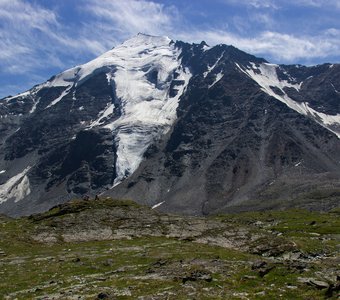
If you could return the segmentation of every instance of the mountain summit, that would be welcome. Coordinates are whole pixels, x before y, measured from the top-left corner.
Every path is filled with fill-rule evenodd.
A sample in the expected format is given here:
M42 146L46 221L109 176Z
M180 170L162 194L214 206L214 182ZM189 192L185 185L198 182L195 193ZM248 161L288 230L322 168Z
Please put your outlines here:
M321 210L339 206L340 183L340 65L328 64L309 67L298 65L276 65L241 51L232 46L220 45L209 47L206 43L190 44L161 37L139 34L91 61L65 71L21 94L0 100L0 212L16 216L42 211L73 198L88 194L92 195L101 194L130 199L167 211L204 215L217 212L292 207L304 207Z

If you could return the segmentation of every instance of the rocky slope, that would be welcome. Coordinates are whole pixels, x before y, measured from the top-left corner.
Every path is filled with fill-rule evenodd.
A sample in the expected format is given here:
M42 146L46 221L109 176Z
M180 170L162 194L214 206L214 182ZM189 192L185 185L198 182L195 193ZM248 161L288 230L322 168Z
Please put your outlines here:
M83 201L76 200L55 207L45 213L17 219L0 216L0 274L2 279L0 283L0 298L5 299L193 299L274 299L278 296L282 299L337 299L340 290L339 247L339 210L328 213L314 213L294 210L282 212L248 213L222 215L206 218L166 215L129 201L106 199Z
M100 194L132 199L151 206L158 204L161 210L202 215L223 211L233 211L276 208L302 207L319 210L327 210L339 205L340 187L340 65L327 64L311 67L296 65L274 65L230 46L222 45L208 47L204 42L197 44L174 42L167 38L140 34L86 64L72 68L21 94L0 100L0 212L15 216L44 211L55 205L84 194Z

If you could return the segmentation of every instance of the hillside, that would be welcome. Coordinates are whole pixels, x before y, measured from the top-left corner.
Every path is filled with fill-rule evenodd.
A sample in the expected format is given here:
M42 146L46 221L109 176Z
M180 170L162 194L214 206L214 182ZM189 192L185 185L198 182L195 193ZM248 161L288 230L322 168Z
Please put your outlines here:
M17 219L0 216L0 299L236 299L338 299L340 287L339 250L340 217L338 209L327 213L307 212L302 210L274 211L218 215L205 218L163 214L131 201L103 198L99 200L76 200L56 206L47 212Z

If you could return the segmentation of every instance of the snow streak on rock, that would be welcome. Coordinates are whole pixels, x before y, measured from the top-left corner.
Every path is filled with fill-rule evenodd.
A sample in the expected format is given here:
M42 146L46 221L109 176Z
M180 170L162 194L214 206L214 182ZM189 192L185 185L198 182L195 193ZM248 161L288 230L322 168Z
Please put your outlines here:
M289 107L299 113L310 117L321 125L337 135L338 138L340 138L340 130L335 130L334 127L336 126L340 126L340 114L334 115L328 115L324 113L319 112L310 107L308 102L299 103L290 98L284 90L285 87L290 88L294 88L299 91L302 83L299 84L295 83L291 83L285 80L280 80L277 75L277 69L280 66L273 64L265 63L258 65L251 63L252 68L242 68L239 64L235 63L240 70L251 78L261 86L261 89L269 95L284 103ZM272 88L277 88L282 92L278 95Z
M216 75L214 82L210 85L209 84L209 88L213 87L217 82L221 80L224 74L222 73L224 72L221 72L217 74Z
M163 201L158 203L154 205L153 205L151 209L155 209L162 205L162 203L163 205L165 201Z
M216 61L213 66L208 66L208 70L207 71L203 73L203 77L206 78L209 73L214 70L214 69L219 63L221 59L222 59L225 52L224 51L221 55Z

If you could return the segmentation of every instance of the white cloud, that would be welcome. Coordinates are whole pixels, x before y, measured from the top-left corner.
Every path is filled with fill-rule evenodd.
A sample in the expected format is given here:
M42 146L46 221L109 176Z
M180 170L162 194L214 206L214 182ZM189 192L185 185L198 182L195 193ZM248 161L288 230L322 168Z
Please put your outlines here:
M269 8L274 9L278 9L277 4L275 0L223 0L223 2L227 4L231 4L239 6L245 6L252 7L258 9L267 9Z
M247 2L252 6L256 8L274 8L276 9L277 7L274 1L270 0L248 0L250 1L245 1Z
M333 7L340 8L340 1L338 0L330 0L326 1L322 0L289 0L288 3L292 5L304 6L319 7Z
M316 58L324 58L340 52L340 33L333 30L331 30L331 35L327 30L323 35L311 37L309 36L297 36L268 31L262 32L253 37L243 37L224 31L215 30L211 29L206 31L184 32L180 34L180 37L185 40L196 42L203 38L208 44L213 45L221 43L232 45L252 54L263 56L264 58L271 59L279 63L294 63L298 60L310 61Z
M0 62L1 72L16 73L22 73L40 70L46 67L46 61L50 67L66 68L70 60L65 61L64 56L68 56L71 61L74 52L76 56L83 55L98 55L108 49L108 44L103 43L98 37L100 37L99 32L93 32L93 26L82 25L77 28L69 28L60 22L59 17L56 12L45 8L39 5L22 0L0 0L0 19L1 23L0 30ZM91 27L91 31L85 29Z
M112 32L121 36L128 37L139 32L144 32L155 35L162 34L166 32L171 32L173 29L172 23L178 21L179 14L176 8L172 6L166 6L162 4L150 1L124 0L114 0L116 1L106 0L99 1L93 0L89 0L85 6L84 9L96 17L98 22L108 25L109 24Z
M332 31L333 36L327 31L315 36L287 34L268 30L258 33L251 37L231 33L230 31L211 28L197 29L187 24L183 27L183 19L178 11L173 7L168 7L162 4L148 1L124 0L117 0L113 1L107 0L100 1L90 0L85 9L93 14L100 19L101 23L110 28L113 35L123 36L125 38L135 34L139 31L158 35L167 35L174 39L178 39L186 41L197 42L204 40L212 45L222 43L231 44L245 51L272 59L278 62L290 63L299 60L303 60L307 61L316 58L326 57L331 54L340 49L339 34L334 34L334 28ZM250 0L240 3L253 6L259 8L277 8L278 6L275 0ZM253 22L262 23L267 27L274 27L275 21L269 14L259 13L255 13L252 18ZM296 0L302 3L312 5L311 0ZM244 32L242 23L239 22L240 32ZM228 2L241 2L234 0L224 0Z
M57 11L44 7L36 2L24 0L0 0L0 72L4 74L39 74L48 67L54 67L62 70L96 56L108 50L118 43L140 32L158 35L166 35L170 38L193 42L204 40L211 45L222 43L231 44L247 52L267 58L276 62L293 63L299 60L308 61L323 58L340 53L340 30L334 25L325 31L299 34L297 30L294 34L287 34L280 26L274 15L283 6L282 1L274 0L219 0L226 3L251 7L252 14L245 21L242 15L236 15L228 21L233 22L237 32L231 32L229 26L210 27L206 24L190 24L185 15L174 6L148 0L80 0L75 3L80 15L75 18L76 25L71 27L67 24L63 24ZM290 5L319 7L323 1L315 0L286 0ZM340 7L340 1L330 0L327 7ZM256 31L258 25L262 25L263 31ZM252 37L247 33L252 29Z
M284 0L286 1L278 0L220 0L227 4L231 4L241 6L245 6L254 8L259 9L278 9L297 6L314 7L331 7L340 8L340 0L326 0L328 1L322 0Z

